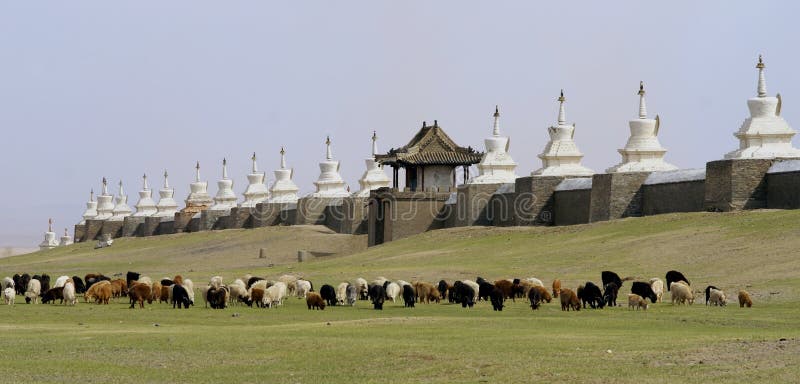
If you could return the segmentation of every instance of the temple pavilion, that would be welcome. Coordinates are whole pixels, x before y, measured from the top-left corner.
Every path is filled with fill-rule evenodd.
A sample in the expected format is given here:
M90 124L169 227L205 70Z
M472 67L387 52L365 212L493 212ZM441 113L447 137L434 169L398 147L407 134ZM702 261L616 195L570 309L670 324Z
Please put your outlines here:
M454 190L457 184L457 171L458 167L463 167L464 182L468 182L470 165L481 163L483 154L470 147L461 147L452 140L438 124L435 120L433 125L428 125L424 122L421 128L406 146L390 149L388 153L376 155L375 159L384 165L392 166L392 188L399 188L399 172L401 168L405 170L405 182L406 190L415 191L435 190L443 192Z

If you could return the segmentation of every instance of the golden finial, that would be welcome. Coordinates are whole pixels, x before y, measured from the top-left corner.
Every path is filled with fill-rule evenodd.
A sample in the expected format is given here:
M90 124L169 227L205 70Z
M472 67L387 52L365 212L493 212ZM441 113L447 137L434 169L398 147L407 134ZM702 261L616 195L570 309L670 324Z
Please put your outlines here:
M285 153L284 147L282 145L280 152L281 155L284 155Z
M565 98L563 89L561 89L559 98L557 100L560 102L564 102L566 100Z
M758 63L756 66L757 69L761 69L765 68L765 64L763 62L762 56L763 55L759 54L758 59Z
M499 112L499 107L500 106L496 105L494 116L494 117L498 117L500 115Z
M329 136L327 136L326 139L325 143L326 145L330 145L331 141Z
M644 81L640 81L640 85L638 93L638 95L644 95L645 93L643 82Z
M256 153L254 152L251 158L251 160L256 161Z

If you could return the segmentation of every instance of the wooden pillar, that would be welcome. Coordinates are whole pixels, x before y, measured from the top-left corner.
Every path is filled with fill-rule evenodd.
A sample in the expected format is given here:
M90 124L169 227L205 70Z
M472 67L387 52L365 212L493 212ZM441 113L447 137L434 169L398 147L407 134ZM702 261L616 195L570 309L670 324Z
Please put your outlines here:
M425 185L424 170L424 166L420 166L418 169L418 178L420 181L421 186L420 189L421 191L425 191Z

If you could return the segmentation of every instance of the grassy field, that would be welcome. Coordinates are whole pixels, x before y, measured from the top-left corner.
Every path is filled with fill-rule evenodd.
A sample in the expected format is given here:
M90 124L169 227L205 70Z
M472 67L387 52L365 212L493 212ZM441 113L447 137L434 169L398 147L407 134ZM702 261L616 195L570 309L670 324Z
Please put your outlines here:
M544 380L563 382L796 382L800 372L799 282L800 211L757 211L741 213L668 215L562 228L466 228L438 231L364 250L350 238L312 227L213 232L142 239L121 239L110 249L94 250L87 244L0 260L0 276L20 272L79 275L91 272L111 274L134 270L157 278L181 273L200 284L216 273L230 280L246 272L272 278L292 272L311 279L317 287L357 277L432 281L482 277L489 279L536 276L547 282L558 276L570 289L587 280L598 281L601 269L637 278L662 277L669 268L683 271L698 290L711 283L724 289L733 300L739 288L752 292L755 306L744 310L734 303L724 308L655 304L646 312L619 308L563 313L555 302L533 312L524 302L511 303L499 314L483 301L470 311L451 304L419 304L412 310L390 303L383 312L371 310L367 303L309 312L301 300L290 298L282 308L264 310L239 306L219 311L203 308L202 300L189 310L174 310L164 304L131 310L121 301L104 307L80 303L75 307L31 305L0 306L0 348L6 352L0 362L0 376L6 382L48 382L75 379L81 382L268 382L295 383L428 382L530 382ZM336 244L339 254L297 264L290 255L298 249L328 250ZM264 260L253 250L279 248L287 255Z

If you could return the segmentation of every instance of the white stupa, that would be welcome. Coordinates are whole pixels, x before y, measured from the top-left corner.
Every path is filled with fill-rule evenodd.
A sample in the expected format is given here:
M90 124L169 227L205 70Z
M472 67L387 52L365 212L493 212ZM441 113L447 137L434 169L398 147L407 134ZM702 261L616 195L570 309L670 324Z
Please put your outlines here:
M108 193L107 185L107 181L105 177L103 177L102 182L102 190L101 195L98 196L97 200L97 210L98 214L93 218L96 220L106 220L110 218L113 214L114 204L114 197Z
M64 235L60 237L59 246L65 246L73 244L73 238L68 234L68 230L66 227L64 230Z
M159 190L159 194L160 198L158 203L156 206L157 212L152 216L159 217L163 217L162 222L164 220L168 221L173 219L178 207L177 203L174 199L174 189L169 186L167 170L164 171L164 184L163 188Z
M381 164L376 161L375 157L378 153L377 148L377 137L376 132L373 132L372 141L372 151L371 156L365 159L366 170L359 181L361 189L353 195L357 197L368 197L371 190L390 186L390 181L388 177L385 173Z
M658 115L653 119L648 119L647 114L643 82L640 82L639 94L639 118L629 121L630 136L624 148L617 150L623 158L619 164L606 170L609 173L636 172L671 171L679 168L664 161L666 149L662 147L657 137L660 125L660 119Z
M514 183L518 176L515 172L517 165L509 155L508 150L510 142L509 138L500 135L500 127L499 120L500 116L498 107L495 108L493 130L492 136L485 139L486 152L478 166L479 172L479 176L468 180L468 184L501 184Z
M542 153L538 155L542 162L542 168L536 170L531 173L532 176L568 176L572 177L589 176L595 174L592 170L581 165L583 155L579 150L574 140L575 128L575 124L569 125L566 122L565 109L564 103L566 100L562 89L559 99L559 108L557 124L548 128L548 133L551 139L546 145Z
M229 179L227 173L227 163L226 159L223 159L222 166L222 178L217 183L218 187L218 191L214 199L214 204L208 209L214 211L222 211L229 212L231 208L237 207L237 198L233 190L233 180Z
M60 244L56 238L56 234L52 230L52 219L49 219L48 224L48 231L44 235L44 239L39 245L39 250L45 250L52 249L58 246Z
M86 209L82 216L82 220L77 225L84 225L87 219L91 219L95 218L98 214L97 208L99 203L95 202L93 188L90 192L90 200L86 204Z
M152 198L152 190L149 188L146 173L143 177L143 185L142 190L139 191L139 200L135 206L136 212L131 216L138 217L144 217L151 216L157 212L156 202Z
M791 140L796 133L781 116L782 99L779 93L774 97L767 96L767 92L764 71L765 66L760 55L757 67L758 77L757 97L751 98L747 100L750 115L734 135L740 142L739 149L726 154L725 159L742 159L759 158L763 159L778 158L795 158L800 157L800 151L792 146Z
M318 164L321 172L319 178L314 184L318 190L314 193L310 195L313 197L328 198L340 198L350 196L347 187L339 172L340 168L340 161L333 160L330 137L328 137L325 142L326 146L326 159Z
M126 217L132 215L132 209L128 206L127 201L127 196L124 192L122 180L119 183L119 190L118 194L116 198L116 204L113 210L113 214L111 218L108 219L111 221L122 221Z
M191 212L198 213L206 209L212 205L214 201L211 198L207 191L208 182L200 180L200 166L198 161L196 165L196 174L195 181L190 184L190 193L185 201L185 205L184 212Z
M271 196L268 201L271 203L296 203L298 199L297 193L299 189L297 185L292 181L293 173L293 169L288 169L286 165L285 152L284 148L282 146L280 153L281 154L280 169L274 170L275 180L270 189Z
M265 183L265 172L258 172L256 159L256 155L254 152L251 159L252 161L252 166L251 173L247 175L247 178L249 183L244 193L244 199L245 199L241 205L242 207L255 208L257 204L266 201L269 197L269 191Z

